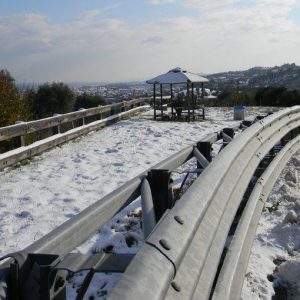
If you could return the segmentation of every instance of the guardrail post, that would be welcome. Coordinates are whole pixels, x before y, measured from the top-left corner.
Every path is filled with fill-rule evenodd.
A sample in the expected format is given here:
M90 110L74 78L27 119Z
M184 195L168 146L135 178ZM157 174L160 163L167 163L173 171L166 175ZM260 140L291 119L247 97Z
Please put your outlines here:
M82 117L82 125L85 125L86 124L85 117ZM80 108L79 111L83 111L86 109L84 108Z
M172 194L172 191L170 183L170 174L169 170L163 169L153 169L148 172L147 179L150 185L152 195L156 221L160 221L159 220L167 209L174 207L174 202Z
M59 124L57 126L57 133L60 134L61 132L61 124L59 121ZM56 113L52 115L54 116L52 117L60 116L60 114ZM55 133L56 132L52 132L54 136Z
M224 133L233 139L234 137L234 129L232 128L224 128L223 131Z
M20 137L20 143L21 147L25 146L26 144L25 137L26 136L22 135ZM26 122L20 121L16 121L15 124L22 124Z
M209 142L198 142L196 146L197 148L210 163L212 160L212 156L211 152L212 154L211 143Z

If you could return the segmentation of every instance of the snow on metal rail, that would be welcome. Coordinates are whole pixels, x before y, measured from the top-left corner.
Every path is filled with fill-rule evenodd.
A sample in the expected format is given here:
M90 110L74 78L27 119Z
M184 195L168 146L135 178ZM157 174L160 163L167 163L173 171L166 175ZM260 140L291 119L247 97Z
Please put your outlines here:
M0 169L10 166L22 160L30 158L45 151L92 131L106 126L129 114L144 108L146 101L145 99L136 99L116 104L87 109L83 109L79 111L69 113L55 116L49 118L27 122L21 122L17 124L0 128L0 142L16 137L20 137L20 147L14 150L1 154L0 155ZM57 129L50 133L54 135L26 146L25 143L25 136L31 133L38 132L45 129L50 129L55 128ZM72 123L72 129L62 133L62 125ZM98 116L98 120L87 124L87 118L93 116ZM74 121L82 121L79 127L74 128Z
M173 206L174 202L168 203L168 197L161 207L161 194L168 194L170 190L170 171L175 170L193 157L198 157L201 150L198 172L208 165L208 161L211 160L211 144L221 138L222 133L216 132L204 138L195 145L188 146L128 182L119 188L98 201L55 229L51 232L22 251L6 256L10 259L0 265L0 274L4 275L3 283L8 280L9 299L18 299L22 297L26 299L53 299L63 292L67 275L62 271L66 269L73 272L83 269L91 269L99 271L124 271L132 259L132 255L96 254L89 257L79 254L69 253L87 239L124 207L141 195L144 209L143 216L144 231L146 238L162 214ZM156 179L165 181L163 187L159 186L158 195L152 195ZM35 284L35 278L45 283L36 286L37 295L33 296L31 286ZM48 269L46 278L40 278L39 270ZM156 203L154 216L152 197ZM240 128L238 123L234 129ZM151 187L149 192L149 181ZM1 294L1 283L0 285L0 296ZM34 266L39 265L38 269Z
M144 172L89 207L22 251L9 255L7 260L0 265L0 273L3 277L0 283L0 293L4 294L3 298L14 299L65 299L65 285L68 272L73 273L83 269L90 269L77 298L82 299L93 275L96 271L125 272L112 292L111 299L207 299L212 295L218 299L218 292L226 285L228 276L232 278L230 291L226 299L238 298L241 281L234 283L235 274L243 275L244 269L236 266L237 273L228 268L236 254L242 264L247 264L247 257L252 240L244 237L244 230L251 231L249 226L257 221L259 213L255 212L252 219L250 204L246 206L229 253L225 261L218 280L216 274L228 233L238 209L243 202L251 180L265 169L266 165L275 157L266 172L273 166L278 174L277 162L282 166L287 157L282 154L275 155L275 145L290 139L299 134L300 118L300 107L294 107L270 116L247 128L251 124L245 122L240 125L245 131L234 140L234 128L228 128L211 135L171 156L151 169ZM87 239L120 210L141 195L142 200L143 216L143 226L146 242L135 256L125 255L98 253L89 257L69 252ZM170 173L194 157L198 160L196 172L200 175L178 201L171 194ZM211 162L211 144L223 138L222 152ZM248 202L256 204L261 191L256 184ZM263 175L257 183L264 186L264 181L268 176ZM298 145L298 140L290 143ZM8 289L4 287L7 281ZM268 193L264 190L265 198Z
M230 143L220 154L204 171L170 211L164 217L148 238L146 242L137 254L113 290L110 299L209 299L213 292L219 263L221 258L228 233L244 195L255 172L266 156L278 142L290 135L294 136L299 135L300 117L300 106L289 108L272 115L254 124ZM238 247L246 246L248 252L251 243L238 239ZM234 298L239 298L240 288L231 288ZM226 285L226 281L220 281L217 287ZM254 201L260 201L256 192ZM218 296L222 298L222 290L219 290ZM238 276L244 276L243 272L239 272ZM262 179L259 184L264 184ZM234 280L230 284L235 285ZM226 299L232 299L229 295ZM247 259L243 258L245 264ZM230 265L226 264L228 270Z

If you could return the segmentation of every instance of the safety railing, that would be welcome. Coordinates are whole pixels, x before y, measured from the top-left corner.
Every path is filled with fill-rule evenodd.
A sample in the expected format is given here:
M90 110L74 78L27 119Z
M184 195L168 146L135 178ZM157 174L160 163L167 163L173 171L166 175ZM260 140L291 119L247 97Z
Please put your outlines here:
M111 299L131 299L135 298L152 299L208 299L213 291L213 287L227 236L247 188L257 168L274 146L289 134L298 135L300 123L300 107L293 107L270 116L253 125L231 142L220 154L204 171L175 206L159 223L135 257L112 292Z
M55 299L55 297L65 297L65 286L68 271L73 273L83 269L90 269L78 297L82 298L94 273L100 271L123 272L122 277L110 295L110 299L207 299L211 297L222 299L222 288L228 285L227 299L238 298L242 279L236 280L245 270L251 242L255 230L251 227L258 222L261 206L256 204L265 200L275 178L288 158L299 147L299 138L292 140L299 135L300 117L300 107L294 107L260 120L248 128L251 122L244 122L233 128L225 128L180 151L136 177L89 207L22 251L7 256L5 262L0 265L2 276L2 283L7 283L8 288L3 288L5 297L32 299L31 288L36 282L36 299ZM98 253L89 257L69 252L86 240L119 211L141 195L145 243L136 255L126 255ZM173 198L170 177L172 172L192 158L197 160L197 168L191 171L197 173L198 177L179 199ZM237 216L239 223L224 261L225 242ZM211 144L220 139L224 142L220 154L212 161ZM237 127L246 130L234 138ZM254 188L251 184L253 178L261 176ZM288 140L292 141L278 153ZM241 215L239 209L246 206ZM258 185L264 186L262 191ZM236 258L239 263L232 261Z
M56 295L63 293L67 276L62 270L68 270L73 273L79 270L91 268L97 271L115 271L124 272L133 257L129 255L107 254L96 254L88 257L70 252L86 240L119 211L140 196L142 197L144 234L146 238L156 225L162 215L172 208L175 201L168 197L162 200L161 195L169 195L172 188L170 184L170 178L172 171L176 169L194 157L199 159L196 171L199 175L211 160L211 144L217 141L226 133L222 130L204 138L196 144L186 147L160 163L136 177L70 219L45 236L22 251L9 255L2 259L10 258L0 265L0 273L3 272L2 282L8 280L8 287L21 287L17 289L8 289L8 299L12 294L15 300L20 297L32 299L26 291L33 284L34 278L40 278L39 271L32 267L37 264L40 270L47 265L48 271L46 278L46 283L42 286L38 286L42 294L36 295L37 299L55 299ZM241 124L237 124L233 129L238 129ZM59 281L64 283L60 285L55 283ZM48 286L48 280L51 276L50 284ZM19 293L16 297L15 292Z
M0 169L10 166L18 162L32 157L43 152L80 136L89 132L103 127L119 120L127 115L145 108L147 101L146 99L137 99L116 104L87 109L83 109L79 111L34 121L26 122L21 122L17 124L0 128L0 142L14 138L20 138L19 148L0 154ZM26 145L26 136L32 133L39 132L46 129L51 129L50 136ZM69 128L63 133L62 126L66 124L71 124L71 128ZM88 117L96 117L96 120L89 120ZM77 128L75 125L75 121L79 124Z

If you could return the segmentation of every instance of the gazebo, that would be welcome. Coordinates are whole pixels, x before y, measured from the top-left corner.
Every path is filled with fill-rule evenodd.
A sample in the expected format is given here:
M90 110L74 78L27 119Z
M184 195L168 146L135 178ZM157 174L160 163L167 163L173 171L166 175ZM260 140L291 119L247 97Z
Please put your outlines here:
M149 84L153 84L153 97L154 117L155 121L157 117L157 110L161 110L161 118L163 118L163 85L170 85L171 101L171 106L173 102L173 84L187 84L187 106L188 114L187 118L190 122L191 112L192 111L194 117L195 104L194 97L194 90L195 84L201 83L201 93L202 101L204 98L204 82L208 82L208 79L197 74L192 73L182 69L182 68L177 67L164 74L158 76L145 82ZM160 90L160 106L157 105L156 98L156 85L159 84ZM191 104L189 99L190 93L190 87L192 91L191 94ZM173 106L172 107L172 115L174 115Z

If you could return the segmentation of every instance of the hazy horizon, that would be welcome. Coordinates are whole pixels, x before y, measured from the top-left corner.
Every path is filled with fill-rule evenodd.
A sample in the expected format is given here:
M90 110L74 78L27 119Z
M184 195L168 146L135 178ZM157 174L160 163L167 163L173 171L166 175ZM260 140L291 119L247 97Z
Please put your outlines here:
M63 2L54 0L49 3L36 0L8 1L0 0L0 69L7 68L18 82L22 83L62 81L68 83L92 82L109 83L117 83L147 80L172 68L179 66L192 72L209 74L246 69L257 66L270 67L294 62L300 65L300 0L217 0L125 0L121 1L109 0L67 0Z

